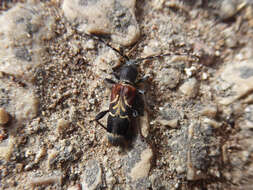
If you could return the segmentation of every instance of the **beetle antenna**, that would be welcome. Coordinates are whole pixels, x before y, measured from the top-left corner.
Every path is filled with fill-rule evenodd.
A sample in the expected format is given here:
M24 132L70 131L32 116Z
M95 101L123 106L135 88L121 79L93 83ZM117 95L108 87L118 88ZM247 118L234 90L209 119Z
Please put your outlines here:
M95 119L90 121L93 122L94 121L98 123L100 127L101 127L107 131L107 129L102 123Z
M128 56L125 55L117 49L115 48L105 41L97 36L85 33L83 35L87 36L104 44L115 51L116 52L127 61L129 61L130 60Z
M163 57L175 55L182 56L188 56L188 54L186 53L176 53L178 52L172 53L167 53L159 55L145 57L143 58L139 58L134 60L130 60L130 58L126 55L125 55L120 51L102 39L98 36L90 34L84 33L80 33L80 35L84 36L89 37L100 42L104 44L119 54L121 57L125 59L125 61L130 62L132 62L129 64L137 64L142 61L146 60L150 60L158 58L162 58ZM197 58L197 59L200 57L193 55L190 56ZM132 51L131 49L130 51Z
M181 56L185 56L189 54L185 53L179 53L175 52L177 53L169 53L158 55L145 57L143 58L139 58L135 60L135 64L136 63L146 60L152 60L152 59L164 57L169 56L176 55ZM192 55L197 58L199 57Z

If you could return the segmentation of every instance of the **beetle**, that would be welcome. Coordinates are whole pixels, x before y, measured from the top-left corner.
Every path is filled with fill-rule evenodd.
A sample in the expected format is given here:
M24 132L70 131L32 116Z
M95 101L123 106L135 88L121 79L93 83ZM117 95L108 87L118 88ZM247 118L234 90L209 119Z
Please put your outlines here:
M133 137L132 131L133 119L142 113L141 112L140 107L137 107L141 104L140 101L140 94L143 93L141 90L137 89L136 85L144 79L137 81L138 71L138 66L136 61L127 61L125 65L121 67L119 73L113 73L119 81L118 83L110 79L105 80L113 85L111 91L110 104L109 109L101 112L95 117L95 121L108 132L108 139L109 143L115 146L119 146L123 145ZM107 120L107 127L104 126L99 120L104 117L108 112L109 114Z
M110 79L104 79L109 83L113 84L111 89L111 93L109 109L101 112L97 114L94 120L103 128L107 131L108 140L111 145L118 146L125 146L126 142L131 140L134 135L133 122L135 118L142 114L143 109L144 105L140 97L144 92L138 89L137 86L140 82L145 81L147 77L138 80L138 67L139 63L145 60L164 57L174 55L188 55L183 53L170 53L153 56L131 60L125 55L99 38L94 38L105 44L114 50L125 59L125 63L120 68L118 73L113 73L118 80L118 83ZM99 120L103 118L107 113L109 114L107 120L107 127L104 126Z
M116 82L110 79L105 79L107 83L113 84L112 89L111 87L110 105L108 110L103 111L96 115L95 119L92 121L95 121L102 127L107 131L108 140L111 145L118 146L123 146L132 139L134 135L133 132L134 131L133 127L134 119L140 115L142 115L144 104L142 101L141 96L144 92L136 87L140 83L147 80L147 77L138 80L138 66L140 62L144 60L167 56L172 54L166 54L141 58L135 60L131 60L127 57L121 54L119 54L127 60L123 66L121 66L118 73L113 73L119 82ZM109 114L107 120L107 127L104 126L99 120L103 118L107 113Z

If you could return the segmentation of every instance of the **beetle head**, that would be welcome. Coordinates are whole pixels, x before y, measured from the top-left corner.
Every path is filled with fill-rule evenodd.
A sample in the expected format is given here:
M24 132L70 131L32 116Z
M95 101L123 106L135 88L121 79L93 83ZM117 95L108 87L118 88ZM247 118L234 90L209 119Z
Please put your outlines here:
M138 74L138 67L137 69L138 65L133 61L127 61L127 63L123 66L121 67L120 72L120 81L123 81L128 82L132 84L134 84L136 81Z

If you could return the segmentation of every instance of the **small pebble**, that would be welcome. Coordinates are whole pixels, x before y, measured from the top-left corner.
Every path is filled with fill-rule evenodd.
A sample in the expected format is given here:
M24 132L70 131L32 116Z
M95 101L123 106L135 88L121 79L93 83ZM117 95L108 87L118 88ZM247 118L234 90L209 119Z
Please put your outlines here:
M28 171L32 170L35 165L34 163L29 163L24 167L24 171Z
M47 152L45 147L44 147L40 148L40 149L36 155L35 159L35 163L38 163L41 159L41 158L45 156Z
M69 187L68 188L67 190L82 190L82 188L80 184L77 184L77 185Z
M201 79L203 80L207 80L209 76L208 74L204 72L204 73L201 74Z
M175 119L169 120L162 119L158 121L159 123L165 126L168 126L172 128L177 128L178 126L178 119Z
M245 125L242 125L241 128L244 129L252 129L253 127L253 105L250 105L246 107L244 111L245 121Z
M176 169L177 173L180 174L184 173L185 171L185 170L182 165L179 165Z
M159 41L151 40L147 46L145 46L143 52L146 57L151 56L153 56L161 54L161 50L158 42Z
M235 48L237 45L237 39L232 37L230 37L226 39L225 42L227 47L231 48Z
M176 69L172 68L165 68L161 70L162 71L158 73L158 77L157 77L161 86L163 86L167 88L167 87L171 89L175 88L178 84L181 78L181 72Z
M187 76L190 77L195 73L196 73L197 68L195 66L191 66L193 67L187 68L184 69Z
M143 114L144 115L139 118L140 120L141 126L142 124L141 130L141 134L144 135L142 136L146 138L148 136L149 132L149 127L150 129L148 114L146 110L145 110Z
M206 116L212 118L214 118L216 116L217 112L217 106L213 105L208 105L204 107L203 107L201 111L200 112L201 115Z
M7 140L5 145L5 142L1 143L0 150L0 158L2 158L8 161L11 157L12 154L14 150L14 147L16 143L16 139L12 136L10 136L8 140L8 142Z
M32 187L42 185L48 185L56 183L59 183L60 185L61 181L61 176L52 176L48 177L35 177L30 180L30 184Z
M207 124L215 128L220 128L222 124L212 119L207 118L203 118L205 119L203 120L205 124Z
M4 108L0 108L0 125L4 125L8 122L10 118L8 113L6 112Z
M59 153L57 150L50 150L48 156L47 164L48 168L51 168L51 164L52 160L56 158Z
M107 169L109 170L105 172L106 180L106 184L107 182L108 186L112 186L111 187L115 184L116 184L117 180L116 182L116 178L115 178L111 169Z
M20 173L21 171L22 173L23 167L24 167L22 163L17 163L16 166L16 172Z
M60 134L64 132L69 126L69 122L64 119L59 119L57 122L57 130L59 134L60 132Z
M237 0L226 0L222 1L222 3L220 9L220 15L221 19L225 20L230 18L234 16L236 14L237 10Z
M188 97L192 98L196 96L198 92L198 83L196 79L195 78L191 78L185 82L179 89L182 93Z
M88 50L93 50L95 47L95 43L93 39L91 39L87 41L85 45L85 48Z

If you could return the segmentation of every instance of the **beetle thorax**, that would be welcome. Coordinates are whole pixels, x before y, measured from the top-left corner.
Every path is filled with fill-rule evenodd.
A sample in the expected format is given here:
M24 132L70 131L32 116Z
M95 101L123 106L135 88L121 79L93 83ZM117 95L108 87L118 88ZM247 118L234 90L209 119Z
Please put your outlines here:
M120 71L120 81L125 82L132 84L134 84L137 78L138 73L137 66L135 65L126 65L122 67Z

